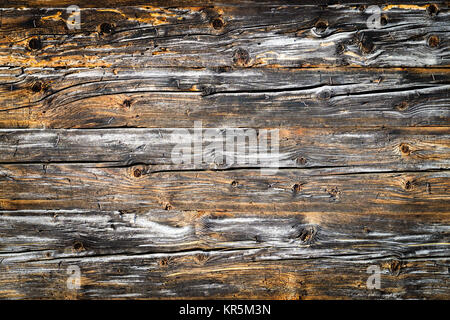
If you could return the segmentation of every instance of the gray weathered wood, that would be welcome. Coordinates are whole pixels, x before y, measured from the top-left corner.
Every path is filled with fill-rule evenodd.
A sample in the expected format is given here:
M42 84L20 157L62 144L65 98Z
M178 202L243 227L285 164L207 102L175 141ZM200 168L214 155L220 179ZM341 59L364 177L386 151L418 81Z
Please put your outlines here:
M0 297L7 298L33 297L78 298L97 298L107 296L112 298L193 297L243 297L248 294L252 297L273 297L275 291L278 298L325 297L329 298L350 295L354 297L407 298L445 297L448 293L448 253L449 227L441 224L446 221L445 216L434 215L409 218L397 215L376 215L294 214L233 214L185 212L157 210L128 212L46 211L0 211L1 244L0 251L1 285ZM370 292L365 285L367 267L374 264L382 267L382 291ZM71 265L81 267L83 292L66 290L66 268ZM18 281L26 281L32 285L23 288L13 285Z
M26 209L77 209L124 210L141 208L155 208L185 210L212 210L257 212L266 210L275 211L311 212L322 211L371 213L378 212L422 214L437 212L446 213L450 204L448 170L433 172L371 173L352 173L340 168L316 169L280 169L275 175L263 176L260 170L249 170L241 169L226 171L177 171L167 167L138 165L130 167L116 167L106 164L44 164L18 165L14 164L0 166L2 178L0 182L0 208L9 210ZM39 192L35 191L39 184Z
M434 16L428 14L426 6L384 7L385 24L379 29L368 28L367 21L370 16L357 6L346 5L316 6L226 6L213 8L197 7L154 8L150 6L104 9L82 9L83 27L81 31L68 30L65 20L69 16L64 9L28 9L22 10L10 8L2 10L2 25L0 29L4 36L0 40L0 64L7 66L44 67L165 67L169 66L186 67L214 67L233 66L244 67L281 66L294 67L325 66L361 66L382 67L405 66L409 67L430 66L449 66L448 31L448 5L439 5L439 14ZM428 46L428 38L433 35L440 39L438 46ZM29 41L33 38L39 38L38 50L30 50ZM213 19L221 19L221 27L214 28ZM107 28L100 28L103 23L108 23Z
M6 129L0 130L0 163L13 163L92 162L108 162L112 166L123 166L136 164L163 165L174 170L187 169L214 169L264 167L265 162L258 158L258 146L249 146L248 142L235 141L235 146L244 146L246 159L257 159L258 164L248 161L239 163L233 158L233 162L225 161L232 155L222 141L224 159L207 148L215 141L206 135L204 128L200 137L190 129L187 137L184 129L161 129L154 129L50 130L18 130ZM278 161L279 167L288 168L343 167L356 172L374 170L394 171L442 169L449 169L450 161L450 129L446 127L419 128L351 129L284 128L279 131L279 143L268 136L270 143L278 147L278 152L270 152L269 158ZM177 146L189 147L193 155L189 163L177 165L176 157L172 155ZM194 159L197 155L192 143L202 142L201 163L194 163ZM213 131L225 141L226 133L218 129Z
M80 1L82 29L71 30L66 26L68 0L0 0L0 299L178 299L182 298L271 299L450 299L449 269L450 265L450 110L449 17L448 2L360 1L260 1L158 0ZM189 145L188 136L200 121L204 128L279 129L279 150L260 163L219 162L216 154L205 148L212 139L203 139L203 162L176 164L171 154L177 144ZM369 266L381 268L381 289L368 289ZM67 285L69 267L80 267L81 287L75 290ZM371 28L369 4L377 4L381 10L381 28ZM279 158L278 169L266 175L259 169ZM248 149L249 156L256 157L256 145Z
M61 71L47 69L36 75L36 70L2 69L2 74L8 81L1 87L0 127L13 128L29 127L46 128L96 128L115 127L192 128L195 121L202 121L205 127L243 127L262 128L273 127L357 127L363 124L367 127L394 126L448 126L450 110L449 69L410 69L406 70L340 69L231 70L225 72L214 70L166 69L120 70L116 72L98 69Z

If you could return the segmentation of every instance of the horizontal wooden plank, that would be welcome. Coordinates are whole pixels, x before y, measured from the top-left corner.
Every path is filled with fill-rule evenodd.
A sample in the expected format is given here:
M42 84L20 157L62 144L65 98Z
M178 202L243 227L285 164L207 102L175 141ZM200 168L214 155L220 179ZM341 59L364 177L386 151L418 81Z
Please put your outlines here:
M0 88L2 105L0 111L27 107L34 108L64 105L79 100L106 95L142 93L200 93L204 96L224 93L264 93L318 89L317 93L326 89L335 95L343 94L352 95L370 93L388 93L392 91L405 92L422 89L430 89L449 84L450 69L444 68L358 68L293 68L259 69L207 68L198 69L186 68L146 68L132 69L124 68L106 69L74 68L63 69L53 68L14 68L2 67L0 71L1 84Z
M0 130L0 163L11 163L92 162L105 162L112 166L123 166L136 164L161 165L173 170L188 169L215 169L265 167L268 161L277 161L280 168L348 167L348 170L373 171L412 171L436 169L450 169L450 127L421 127L417 128L353 129L296 128L280 128L277 141L268 136L269 148L267 158L258 148L258 144L252 146L248 141L235 139L233 150L226 146L227 133L222 129L213 130L215 136L210 136L209 129L203 129L200 135L193 130L177 129L98 129L22 130L6 129ZM181 165L175 150L184 149L191 150L191 158ZM259 131L248 129L242 129L242 133L253 132L255 139ZM220 147L214 150L209 147L216 141L220 141ZM238 155L245 157L246 161L236 161ZM202 145L201 149L194 148L193 144ZM235 149L245 152L236 153Z
M276 4L271 6L258 6L176 7L164 8L147 6L106 9L83 9L81 30L69 30L65 21L71 16L65 9L3 9L0 30L0 65L16 67L229 67L272 67L347 66L396 67L449 66L448 20L449 13L447 4L440 4L431 15L427 10L427 6L383 6L382 11L383 16L381 28L372 28L368 20L374 12L364 12L361 7L348 5L316 6L281 6Z
M357 255L349 259L342 258L308 259L277 259L272 250L242 250L211 252L196 251L174 254L115 255L86 258L53 259L30 262L18 262L1 265L0 281L2 298L16 299L20 298L77 299L115 298L128 299L145 298L149 299L168 298L178 299L182 298L275 299L337 299L345 297L356 299L445 299L449 293L448 270L448 258L425 257L424 259L399 259L394 256L377 259L359 259ZM381 268L380 289L368 289L366 284L369 276L367 270L371 265ZM79 290L70 290L67 285L69 267L80 267L81 279L81 286ZM27 284L18 287L18 283Z
M243 5L252 7L281 5L290 6L299 6L298 0L261 0L257 1L249 0L227 0L223 1L211 0L119 0L114 1L106 0L98 0L94 2L87 0L78 0L77 5L82 8L114 8L128 6L146 6L163 7L186 6L205 6L209 7L220 6L241 6ZM69 0L0 0L0 7L10 8L15 7L45 8L66 7L73 5L73 1ZM324 6L336 4L362 5L365 6L373 4L382 5L386 4L386 0L302 0L301 4L306 5L311 5ZM409 4L405 4L405 0L392 0L388 2L392 5L397 5L402 8L414 10L419 8L423 10L430 5L430 1L418 0L410 1ZM441 0L433 1L434 4L440 4L445 5L446 1Z
M204 251L242 249L267 249L278 252L278 259L310 259L342 256L344 260L356 254L361 259L373 259L390 256L405 258L417 257L426 248L428 255L435 257L449 255L450 215L446 213L438 213L430 215L374 214L337 214L326 212L303 213L287 212L260 212L253 214L234 212L229 213L167 210L152 210L138 209L107 212L76 210L44 210L0 211L0 223L1 237L0 258L4 258L2 264L9 264L16 260L22 262L53 259L119 254L167 253L200 250Z
M195 121L202 121L205 127L250 127L255 128L300 126L305 127L378 126L447 126L450 122L449 69L356 69L352 68L278 69L271 70L253 69L237 70L201 69L153 69L129 70L71 69L67 70L2 68L0 74L4 82L1 86L0 128L100 128L111 127L192 128Z
M448 295L449 237L448 214L427 215L352 215L328 213L259 213L252 215L241 213L210 213L149 210L102 212L75 210L38 211L32 210L18 212L0 211L1 246L0 251L0 281L2 298L34 298L38 296L51 298L146 298L215 297L297 299L353 297L358 298L441 298ZM366 288L367 268L372 265L380 266L381 272L381 290L370 290ZM76 265L81 269L82 281L80 290L74 291L67 288L67 267ZM19 287L17 281L26 284Z
M447 170L433 172L367 173L352 173L343 169L340 175L339 169L284 169L267 173L259 170L199 171L169 171L173 168L165 166L150 166L140 165L129 167L107 167L108 164L32 164L28 165L0 165L0 208L9 210L28 209L80 209L103 210L125 210L141 208L188 210L206 210L251 212L270 211L313 212L383 213L414 214L447 213L450 204L449 189L449 174Z

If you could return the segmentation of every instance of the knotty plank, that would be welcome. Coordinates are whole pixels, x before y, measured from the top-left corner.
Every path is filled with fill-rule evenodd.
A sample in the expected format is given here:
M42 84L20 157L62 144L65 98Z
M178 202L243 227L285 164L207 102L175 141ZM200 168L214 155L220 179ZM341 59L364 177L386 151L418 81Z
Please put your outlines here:
M423 254L422 250L426 248L429 255L435 257L448 255L450 228L445 225L449 216L439 213L426 215L386 214L382 216L375 214L336 214L328 212L300 213L290 212L260 212L252 214L241 212L231 212L227 213L152 209L148 210L142 209L107 212L76 210L42 210L0 211L1 248L0 253L4 258L2 263L7 265L16 261L25 262L40 260L119 254L170 253L196 250L209 251L240 249L269 249L284 259L307 259L357 255L361 258L377 258L389 256L408 258Z
M357 69L344 67L328 68L300 68L238 69L229 67L196 69L188 68L114 68L70 68L66 69L50 68L15 68L1 67L0 72L1 111L26 107L37 108L54 105L64 105L77 100L106 95L141 93L200 93L205 96L223 93L246 93L296 91L319 89L317 93L327 89L334 94L355 94L409 91L436 88L449 84L450 69L444 68L363 68Z
M438 15L427 12L427 5L417 6L383 6L383 26L379 29L368 28L367 23L370 14L364 13L364 7L346 5L316 6L256 6L236 6L203 7L127 7L111 9L82 9L82 30L69 31L65 21L69 14L63 9L3 9L0 31L0 64L4 66L37 67L210 67L277 67L344 66L397 67L449 66L448 23L448 4L439 4Z
M425 216L392 214L388 215L336 215L332 213L255 213L186 212L140 209L136 211L105 212L74 210L70 211L58 210L0 211L1 244L0 250L1 286L0 296L4 298L84 298L162 298L197 297L302 299L351 297L358 298L439 298L448 296L448 253L449 227L443 225L448 217L438 214ZM382 271L382 289L373 291L365 287L368 265L378 265ZM78 265L82 272L82 290L70 291L66 286L68 265ZM27 283L26 288L16 286L16 282Z
M4 298L12 298L95 299L107 297L118 299L143 298L150 299L201 298L252 299L339 299L345 297L351 297L357 299L441 299L448 296L448 258L429 257L414 259L398 259L394 258L366 259L356 256L319 259L289 259L277 258L271 250L234 250L225 252L210 252L196 251L174 254L112 255L94 257L40 260L29 262L16 262L2 267L5 271L0 274L1 291L0 295ZM381 269L382 288L378 290L369 290L365 287L368 276L366 272L369 265L378 265ZM67 290L67 267L77 265L81 271L82 290ZM27 283L26 288L17 285L17 283Z
M90 128L125 127L169 128L178 127L192 128L195 121L202 121L205 127L251 127L255 128L300 126L307 127L324 127L357 126L373 127L388 126L445 126L449 124L450 102L448 78L450 69L435 68L385 69L324 68L304 69L222 69L142 69L138 70L122 69L71 69L67 70L3 68L0 74L4 81L0 88L0 128Z
M207 148L216 140L202 132L203 137L198 137L192 130L176 129L134 129L125 128L117 129L85 130L81 129L61 130L20 130L6 129L0 130L0 163L39 163L46 164L54 162L62 163L67 162L105 162L112 166L129 166L135 164L160 165L174 170L187 169L209 169L248 168L265 165L258 156L258 146L249 146L241 141L235 141L236 148L242 145L247 152L245 156L249 159L258 159L258 163L247 162L225 161L230 159L222 142L224 155L222 159L217 149L215 154ZM434 127L402 128L364 129L285 128L279 130L279 142L268 137L271 145L277 146L278 152L269 150L271 159L278 161L278 166L282 168L347 167L354 167L353 171L412 171L436 169L449 169L450 161L450 127ZM193 154L190 163L179 164L173 156L174 149L181 147L189 147ZM197 157L196 149L192 147L193 143L202 143L201 163L194 163L193 159ZM217 128L216 135L224 137Z
M128 6L144 6L149 7L149 4L155 7L193 6L203 6L207 7L222 6L238 6L243 5L251 7L268 6L281 5L289 6L293 5L298 7L299 3L295 0L279 0L269 1L263 0L259 1L245 0L228 0L224 1L204 0L120 0L113 1L107 0L98 0L94 3L88 0L78 0L77 5L82 8L97 8L101 7L108 8L114 8ZM0 7L11 8L22 7L39 8L68 7L74 3L70 0L0 0ZM323 6L338 4L359 5L365 6L372 4L381 5L385 5L387 1L381 0L367 0L363 1L359 0L303 0L301 4ZM405 0L393 0L388 2L393 5L397 5L403 8L410 9L426 8L430 5L430 1L418 0L414 0L412 4L405 4ZM446 1L440 0L432 2L435 4L446 4Z
M376 213L380 214L397 212L414 214L443 213L448 211L450 201L448 171L381 173L374 172L362 173L353 173L341 168L323 169L283 169L271 176L262 176L260 170L202 171L173 171L166 167L138 165L129 167L108 167L108 164L41 164L15 165L1 165L0 196L0 208L9 210L28 209L62 209L123 210L141 208L149 208L187 210L210 210L254 212L271 210L276 211L309 212L341 212Z

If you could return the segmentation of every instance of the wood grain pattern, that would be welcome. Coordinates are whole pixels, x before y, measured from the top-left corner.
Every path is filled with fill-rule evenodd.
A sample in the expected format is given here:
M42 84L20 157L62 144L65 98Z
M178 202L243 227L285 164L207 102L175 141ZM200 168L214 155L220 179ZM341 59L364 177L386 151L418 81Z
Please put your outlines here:
M187 210L194 208L201 210L233 210L255 212L262 210L285 211L303 211L312 212L321 210L343 212L387 212L412 213L445 212L449 204L449 184L447 171L390 173L342 173L330 174L328 169L304 170L281 169L275 176L262 176L260 170L200 171L155 170L143 165L121 168L98 164L56 164L42 165L33 164L29 165L2 165L1 170L3 178L1 182L0 205L3 209L13 210L22 209L58 208L65 209L81 208L86 209L126 210L141 207ZM39 193L33 192L39 184Z
M240 5L244 5L248 7L253 7L268 6L270 7L282 5L299 5L298 1L294 0L276 0L272 1L262 0L257 2L249 0L230 0L224 1L202 0L155 0L150 3L155 7L161 7L194 6L196 5L210 7L235 7ZM0 0L0 6L7 8L52 8L66 7L74 4L69 0L49 0L45 1L39 0ZM109 0L99 0L94 3L88 0L79 0L77 5L82 8L113 8L131 6L149 6L149 0L119 0L112 2ZM386 5L386 2L382 0L368 0L364 1L360 0L303 0L301 4L323 6L339 4L358 5L364 6L371 5ZM417 9L422 10L430 5L429 1L420 0L416 0L410 4L405 4L404 0L393 0L388 3L408 9ZM441 3L445 4L445 1L439 0L433 3Z
M448 253L442 243L448 240L450 228L441 224L448 220L442 215L420 216L384 215L382 220L379 215L338 215L326 212L313 214L297 213L260 214L236 213L232 214L155 210L101 212L77 210L67 211L32 211L1 212L0 225L5 232L0 250L4 271L0 280L4 289L3 296L10 297L97 298L107 295L114 298L174 297L271 298L291 299L306 298L338 298L344 296L386 298L445 298L448 292L448 266L444 263ZM69 291L65 287L64 270L74 263L83 269L85 290L79 293ZM380 264L383 271L383 290L371 293L365 286L364 277L367 264ZM14 285L18 281L27 281L34 284L24 290ZM16 235L19 230L22 236L19 240ZM165 235L164 240L159 236L162 231Z
M0 299L442 299L450 299L450 118L449 17L448 2L404 1L257 1L128 1L80 1L82 29L68 30L66 8L72 0L0 0ZM201 151L192 153L203 161L179 164L171 157L175 146L191 146L194 124L201 122L203 129L279 130L279 141L269 139L279 149L266 158L267 163L279 159L278 169L270 175L261 174L262 163L221 162L207 146L215 139L204 136ZM67 286L69 266L81 268L81 287L75 291ZM367 287L369 265L381 268L381 289ZM367 23L375 3L381 10L381 28L370 28ZM255 146L248 148L248 157L259 156Z
M178 169L220 169L253 167L251 162L228 162L218 158L214 151L206 148L218 138L208 136L204 128L201 135L195 135L192 129L162 129L122 128L120 129L92 129L88 130L76 129L32 130L0 129L0 163L39 163L46 164L54 162L65 163L102 162L117 166L129 166L140 164ZM315 128L297 128L285 128L279 132L279 141L275 141L269 136L269 140L279 150L268 156L277 160L281 168L298 168L339 167L343 170L353 167L355 171L359 170L412 171L416 170L449 169L450 161L450 129L446 127L436 127L368 129L352 128L337 129ZM193 153L190 163L177 164L171 156L175 146L190 147ZM240 140L235 140L235 148L247 148L246 157L258 159L258 148ZM202 144L200 155L202 159L201 163L195 163L191 160L198 155L192 147L193 142ZM180 139L186 132L190 134L190 138ZM220 136L221 129L216 129L217 135Z
M309 69L231 70L224 72L219 70L165 69L118 70L78 69L67 71L48 69L36 71L32 69L11 68L1 70L6 80L1 88L0 127L7 128L100 128L123 127L168 128L178 127L192 128L195 121L202 121L205 127L248 127L257 128L296 127L358 127L361 122L365 127L420 126L447 126L450 118L449 69L444 68L378 69L319 68ZM251 114L250 118L243 115Z
M377 67L398 67L449 66L448 24L448 5L439 6L439 15L430 18L425 6L411 10L385 7L386 24L380 29L369 29L366 22L370 15L363 12L356 6L299 6L283 7L227 7L211 8L197 7L177 8L130 7L114 9L83 9L83 32L71 32L66 25L67 13L62 9L48 10L44 13L36 9L23 10L11 9L2 11L0 54L0 65L30 67L168 67L221 67L226 66L249 67L366 66ZM430 45L429 36L435 36L440 40ZM220 27L214 27L213 19L220 19ZM29 45L32 38L35 45Z

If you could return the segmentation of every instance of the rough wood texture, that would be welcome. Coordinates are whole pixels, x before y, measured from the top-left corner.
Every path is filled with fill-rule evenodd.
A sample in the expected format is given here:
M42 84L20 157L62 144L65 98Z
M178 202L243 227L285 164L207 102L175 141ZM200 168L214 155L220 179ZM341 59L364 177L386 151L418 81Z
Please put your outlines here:
M430 18L425 6L413 11L395 7L385 9L386 27L379 29L368 29L367 20L370 15L363 12L356 6L335 6L331 7L307 6L280 6L274 7L260 6L247 9L240 7L221 7L215 8L193 7L181 8L130 7L115 9L83 9L83 30L71 32L67 28L64 11L60 9L42 11L38 9L21 10L15 9L2 11L2 32L4 36L0 45L0 63L7 66L40 67L165 67L170 66L199 68L232 66L251 67L313 67L318 66L383 67L406 66L411 67L434 66L447 66L449 62L448 41L447 37L449 13L447 5L441 7L438 15ZM435 36L438 41L429 42L429 36ZM220 19L220 24L214 24L214 19Z
M14 299L187 298L324 299L450 299L450 58L449 47L450 15L447 2L355 1L197 1L80 1L82 29L68 30L66 7L75 3L64 0L0 0L0 298ZM199 164L174 164L171 154L175 145L191 146L188 138L198 120L207 128L279 129L279 141L271 140L279 149L266 160L280 159L276 173L262 176L259 165L217 162L217 155L204 147ZM378 29L368 28L369 4L380 5L383 25ZM375 265L381 269L381 289L367 288L367 267ZM81 271L81 288L73 290L67 286L67 267L78 266ZM249 157L257 156L257 149L249 147ZM202 145L207 146L213 138L203 138Z
M426 127L412 128L398 127L400 128L371 129L285 128L279 132L279 142L272 141L279 151L269 156L279 160L280 167L287 168L339 167L343 170L353 167L357 170L389 170L406 171L440 169L447 169L450 163L450 127ZM173 164L171 157L173 148L177 145L190 146L193 141L201 142L204 147L200 154L205 161L197 165L174 165L174 169L219 169L248 167L252 164L218 163L214 154L208 151L207 146L214 141L211 137L205 138L205 128L203 139L181 139L185 129L148 129L124 128L122 129L93 129L89 130L77 129L31 130L0 129L0 148L4 151L0 156L0 163L30 163L75 162L102 162L117 166L123 166L137 164L146 164L156 168ZM256 147L249 149L248 157L257 156ZM236 146L248 147L243 142L239 141ZM187 131L194 137L193 129Z
M80 69L68 70L5 68L0 71L6 82L0 89L4 94L3 103L0 107L0 128L77 128L134 127L168 128L179 127L192 128L195 121L202 121L205 127L235 127L270 128L299 126L308 127L328 127L347 126L360 127L403 126L435 126L448 125L450 118L450 86L448 82L449 69L444 68L372 69L350 68L274 69L227 69L223 70L169 69Z

